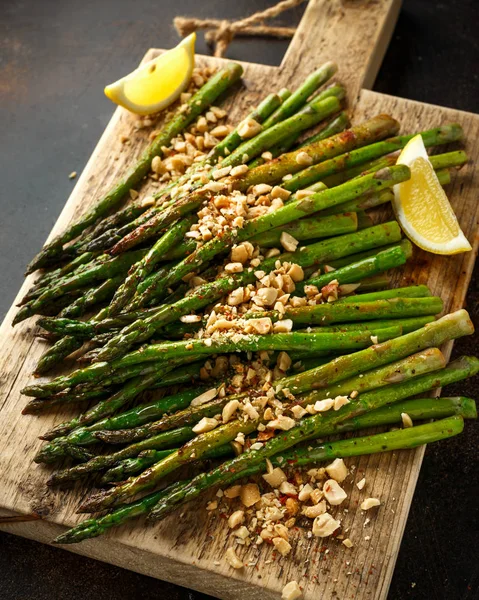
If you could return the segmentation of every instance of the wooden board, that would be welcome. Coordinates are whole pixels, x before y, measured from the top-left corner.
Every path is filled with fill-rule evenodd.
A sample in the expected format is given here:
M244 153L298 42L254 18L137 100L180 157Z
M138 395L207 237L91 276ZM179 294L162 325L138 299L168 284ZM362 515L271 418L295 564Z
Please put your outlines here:
M364 528L365 515L356 509L359 493L352 480L347 483L349 513L342 515L343 525L356 545L349 551L333 540L323 541L299 536L293 540L293 552L286 558L274 559L270 546L250 549L243 558L257 565L238 572L228 569L222 557L230 542L224 521L202 509L208 498L155 526L143 527L138 522L100 538L69 547L72 551L146 574L193 588L223 599L277 599L285 583L295 578L304 589L304 599L357 598L386 598L423 454L420 448L415 452L399 452L353 460L356 481L366 475L368 494L380 497L384 505ZM478 245L477 226L479 210L475 197L478 181L472 165L479 159L479 116L387 96L360 89L371 85L393 27L399 3L384 1L327 2L311 1L280 69L252 64L245 64L244 89L228 99L231 122L237 121L268 89L297 84L307 73L327 59L337 60L340 65L340 78L348 87L350 104L355 106L353 121L357 122L380 112L388 112L400 120L405 133L457 120L465 127L470 164L454 177L449 193L462 227L474 246L474 252L457 257L437 257L420 253L414 262L400 274L398 284L425 283L444 298L447 311L458 309L463 302ZM43 344L34 338L35 326L29 320L12 330L10 324L16 311L12 308L1 327L2 351L0 355L0 514L5 516L40 515L42 520L3 524L1 529L47 543L67 527L76 524L75 509L88 490L78 484L74 491L50 491L46 487L47 470L33 463L32 457L41 445L37 436L55 423L65 420L67 412L39 417L20 416L25 400L18 392L31 379L30 374L44 349ZM132 119L123 109L117 109L52 232L57 233L86 208L89 199L99 197L144 147L147 132L134 132ZM131 135L134 142L125 149L119 141L120 135ZM32 283L30 277L19 293L19 298ZM151 50L146 58L153 56L159 51Z

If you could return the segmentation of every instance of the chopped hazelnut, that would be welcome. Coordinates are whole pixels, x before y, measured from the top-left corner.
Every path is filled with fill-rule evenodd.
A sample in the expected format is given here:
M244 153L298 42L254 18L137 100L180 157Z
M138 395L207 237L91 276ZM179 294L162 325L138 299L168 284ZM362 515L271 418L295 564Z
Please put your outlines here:
M192 429L194 433L201 434L210 431L216 427L217 427L219 423L216 419L207 417L203 417Z
M232 568L239 569L243 568L243 564L239 558L236 554L234 549L235 548L231 547L227 549L225 554L225 558L228 563Z
M364 488L364 487L366 483L366 478L362 478L359 482L358 481L356 485L360 491L361 490Z
M238 165L234 167L233 167L231 171L230 172L230 176L234 177L238 177L243 175L247 173L249 169L247 165Z
M335 402L331 399L323 399L325 400L318 401L314 404L314 408L316 412L324 412L329 410L333 407L334 403Z
M224 496L229 499L233 499L239 497L240 495L241 489L241 485L237 484L239 485L235 485L231 486L225 490L224 491Z
M326 537L332 535L340 526L340 521L335 520L330 514L326 512L317 517L314 521L312 531L315 536L322 537Z
M298 165L308 166L312 164L313 160L307 153L303 151L304 152L299 152L296 157L296 161Z
M277 467L270 472L262 476L265 481L273 488L279 488L282 483L287 481L287 477L281 468Z
M292 484L286 481L284 481L280 486L280 492L285 495L290 496L297 496L298 492L297 488Z
M291 194L291 192L279 186L274 186L271 191L271 196L274 200L274 198L278 198L284 201L288 199Z
M163 162L159 156L156 156L152 159L151 168L154 173L161 174L163 174L167 172L166 166L165 166Z
M348 548L352 548L353 546L353 544L349 538L347 538L342 541L343 545L347 547Z
M248 507L252 506L259 501L261 497L258 486L257 484L249 483L241 487L240 498L244 506Z
M216 397L218 392L216 388L213 388L209 390L196 397L192 400L190 404L194 407L203 404L212 400Z
M246 333L250 333L267 334L272 330L273 326L270 317L263 317L261 318L249 319L245 325L245 329Z
M413 427L413 422L410 416L406 413L401 413L401 417L403 425L406 428Z
M295 238L285 231L282 231L280 238L280 242L283 247L286 251L292 252L296 251L297 247L299 243Z
M273 420L267 423L266 427L272 429L279 429L285 431L292 429L296 424L295 420L289 417L282 415Z
M295 405L290 409L296 419L301 419L307 412L303 407L299 405Z
M324 495L326 499L330 505L335 506L341 504L347 497L347 495L343 488L333 479L329 479L324 483L323 490Z
M293 263L287 272L287 274L291 277L294 282L299 282L303 280L304 278L304 272L301 266L297 265L298 264Z
M224 407L222 413L222 419L223 423L227 423L232 418L234 414L237 410L239 408L240 404L238 400L232 399L234 400L229 401Z
M303 507L302 514L308 518L312 518L314 519L326 512L326 502L323 500L313 506Z
M283 588L282 593L282 597L281 595L282 600L297 600L303 595L297 581L293 580L293 581L287 583Z
M224 269L226 273L232 273L230 274L238 273L243 271L243 265L239 262L232 262L234 263L229 263L225 265Z
M288 541L281 537L273 537L272 542L275 547L275 549L279 551L282 556L287 556L290 552L292 548Z
M277 364L280 369L285 372L286 371L290 368L292 363L291 359L287 353L283 351L279 353L277 360Z
M262 126L258 122L251 118L247 118L240 123L237 128L237 132L239 136L243 139L247 139L255 136L262 131Z
M284 320L276 321L273 325L273 329L274 333L289 333L292 329L293 325L293 321L290 319L286 319Z
M303 486L298 495L298 499L302 502L307 502L305 501L309 500L310 496L313 491L313 490L312 486L308 483Z
M367 498L361 503L360 508L365 511L377 506L381 504L379 499L375 498Z
M350 403L349 399L345 396L337 396L334 400L334 410L336 411L340 409L343 406Z
M325 468L326 471L331 478L340 483L347 477L348 471L343 459L337 458L331 463L327 466Z

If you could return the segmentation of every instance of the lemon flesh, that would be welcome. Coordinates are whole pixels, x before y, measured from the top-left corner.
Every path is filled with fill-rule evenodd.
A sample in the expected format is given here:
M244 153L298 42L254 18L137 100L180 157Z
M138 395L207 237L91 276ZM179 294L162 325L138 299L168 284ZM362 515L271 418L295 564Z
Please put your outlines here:
M162 110L175 101L188 85L193 71L195 59L195 44L196 34L193 33L182 41L179 45L157 57L116 82L105 87L105 94L109 99L136 114L143 115L151 114Z
M407 236L422 249L438 254L454 254L471 250L471 246L461 230L454 212L430 162L421 136L419 135L411 139L400 154L397 163L407 165L411 171L411 179L394 186L394 200L393 204L397 219Z

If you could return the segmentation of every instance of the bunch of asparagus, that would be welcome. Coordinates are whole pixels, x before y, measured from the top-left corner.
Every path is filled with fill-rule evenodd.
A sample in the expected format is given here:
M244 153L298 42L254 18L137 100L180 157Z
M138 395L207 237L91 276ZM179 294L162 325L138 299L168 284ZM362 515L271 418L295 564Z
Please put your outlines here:
M42 249L27 270L47 269L25 296L15 323L39 313L43 337L54 342L35 370L41 376L72 355L85 365L68 374L24 388L23 394L32 397L23 412L37 413L71 404L92 403L86 411L47 432L35 461L50 464L69 456L78 463L53 474L48 483L54 485L102 472L101 483L124 482L96 493L81 505L80 512L108 511L103 517L90 519L58 538L59 543L79 542L144 513L157 520L205 491L265 471L267 458L275 465L291 461L300 466L336 458L412 447L460 433L464 418L476 417L475 401L463 398L412 398L479 372L479 360L465 356L448 366L439 348L443 343L474 331L465 310L434 320L444 307L425 285L388 289L388 271L404 264L413 253L395 220L375 225L364 211L390 202L392 186L410 178L409 168L396 164L397 153L412 136L398 136L399 123L385 114L351 127L341 105L346 91L338 83L318 91L335 74L336 66L329 62L315 72L295 91L284 90L270 95L207 155L148 201L122 202L129 191L141 184L156 157L241 76L241 67L232 63L214 75L165 126L123 180L78 221ZM274 383L276 399L290 416L287 429L260 445L233 456L234 441L241 435L252 441L270 422L263 405L245 418L222 419L223 411L235 401L239 407L255 401L254 389L232 390L228 373L205 380L205 359L240 352L249 362L253 352L268 367L286 353L293 364L288 375L282 370ZM300 307L287 303L241 314L245 332L204 336L213 305L225 307L225 297L265 276L283 265L294 266L300 275L293 286ZM189 235L203 209L222 195L247 194L258 185L269 198L281 199L273 209L222 230L221 234L199 243ZM310 441L330 435L400 422L403 412L415 419L437 421L397 431L312 445ZM442 185L449 183L449 168L461 166L468 159L462 150L430 156ZM461 140L462 127L452 124L421 132L427 148ZM228 253L246 243L256 250L257 264L229 271ZM194 477L160 489L165 477L188 463L204 468ZM309 409L318 401L341 395L351 398L340 410L316 414ZM271 323L272 331L247 333L258 317ZM160 387L165 393L146 402L143 393ZM120 449L104 452L100 443L121 445ZM318 125L319 131L302 140L303 132ZM194 276L201 281L190 290L187 283ZM321 291L313 302L311 290ZM133 496L152 492L132 502ZM197 400L206 391L206 401Z

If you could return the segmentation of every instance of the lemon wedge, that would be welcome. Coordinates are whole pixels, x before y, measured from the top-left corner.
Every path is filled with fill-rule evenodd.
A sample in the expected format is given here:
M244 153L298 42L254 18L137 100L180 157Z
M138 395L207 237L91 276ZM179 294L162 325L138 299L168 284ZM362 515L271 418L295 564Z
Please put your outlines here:
M174 48L164 53L140 67L128 75L105 87L105 95L112 101L138 115L145 115L157 112L165 108L175 101L188 85L193 71L195 60L195 46L196 34L192 33Z
M417 135L408 142L400 154L397 163L408 166L411 171L411 179L394 186L394 197L393 206L397 219L406 235L419 247L432 253L449 255L472 250L471 246L460 228L456 216L429 160L421 135Z

